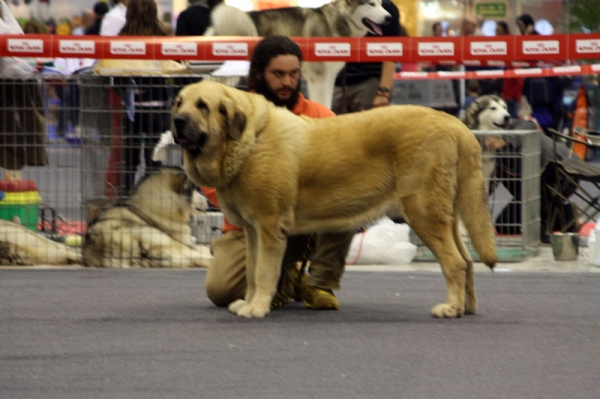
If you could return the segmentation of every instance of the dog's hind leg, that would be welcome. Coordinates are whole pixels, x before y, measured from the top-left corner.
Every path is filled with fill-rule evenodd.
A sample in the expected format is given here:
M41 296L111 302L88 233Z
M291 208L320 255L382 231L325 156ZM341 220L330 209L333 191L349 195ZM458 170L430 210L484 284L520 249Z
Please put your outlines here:
M442 198L441 201L449 203L439 203L441 199L437 197L438 205L432 204L423 204L422 196L415 195L403 199L402 204L408 224L430 250L440 263L447 285L447 295L446 302L434 306L431 310L432 316L442 318L452 318L461 317L465 310L465 289L467 270L467 263L456 244L454 236L455 222L451 212L446 211L451 208L450 198Z
M455 214L455 220L453 224L454 239L457 247L464 260L466 261L466 270L465 293L465 314L475 314L477 311L477 299L474 284L474 266L472 258L462 238L460 231L457 214Z

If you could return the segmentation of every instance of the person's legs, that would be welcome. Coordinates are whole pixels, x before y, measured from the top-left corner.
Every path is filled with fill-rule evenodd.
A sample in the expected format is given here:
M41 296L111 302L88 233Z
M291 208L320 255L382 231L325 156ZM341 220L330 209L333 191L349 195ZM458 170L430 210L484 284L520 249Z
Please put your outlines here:
M358 84L347 85L344 98L344 89L341 87L335 87L332 104L332 111L337 114L341 114L366 110L371 109L376 95L379 82L378 78L370 78Z
M339 290L341 277L344 271L347 253L355 232L347 232L345 233L321 233L317 237L316 249L309 270L309 276L307 282L307 287L304 296L306 307L316 310L335 309L340 309L340 303L334 295L332 290Z
M308 236L293 236L289 238L283 261L282 274L277 294L273 303L273 307L280 307L290 299L305 299L311 309L339 309L339 303L333 294L332 289L339 289L341 276L345 266L345 257L354 233L329 233L317 236L317 241L313 259L309 268L310 275L307 280L296 266L297 262L301 262L307 254ZM235 230L226 233L221 237L213 241L211 248L213 259L206 275L206 292L208 297L216 306L225 307L235 300L243 299L246 291L246 239L243 231Z
M317 235L317 240L316 247L309 269L309 275L308 284L309 286L323 289L340 290L340 281L345 268L346 256L355 233L352 231L341 233L323 233Z
M243 299L246 291L246 239L243 230L234 230L226 233L221 237L214 240L211 245L211 251L213 255L213 259L206 275L206 292L208 297L216 306L225 307L235 300Z

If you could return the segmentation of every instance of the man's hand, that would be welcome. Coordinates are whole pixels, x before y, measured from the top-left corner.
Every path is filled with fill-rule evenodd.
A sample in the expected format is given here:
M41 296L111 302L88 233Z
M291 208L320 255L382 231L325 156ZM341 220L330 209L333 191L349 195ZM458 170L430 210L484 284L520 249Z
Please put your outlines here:
M502 148L508 144L505 140L499 137L486 137L484 141L484 145L487 150L492 150L496 151Z
M389 96L382 95L381 93L377 93L377 94L374 99L373 104L373 108L378 107L385 106L389 105L390 101Z

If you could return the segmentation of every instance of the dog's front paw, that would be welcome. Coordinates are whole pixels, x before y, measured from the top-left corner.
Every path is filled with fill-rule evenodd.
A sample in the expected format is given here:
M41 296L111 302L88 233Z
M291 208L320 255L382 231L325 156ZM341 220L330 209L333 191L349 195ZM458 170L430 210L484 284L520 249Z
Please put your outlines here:
M249 303L243 300L238 300L229 305L229 309L232 313L236 314L241 317L250 318L263 318L269 313L270 309L269 307L260 306L255 304Z
M246 301L242 299L239 299L229 304L231 305L228 306L229 311L234 314L238 314L238 312L245 304L246 306Z
M431 313L433 317L442 318L456 318L461 317L464 313L464 308L459 308L453 305L446 303L442 303L437 305L432 308Z

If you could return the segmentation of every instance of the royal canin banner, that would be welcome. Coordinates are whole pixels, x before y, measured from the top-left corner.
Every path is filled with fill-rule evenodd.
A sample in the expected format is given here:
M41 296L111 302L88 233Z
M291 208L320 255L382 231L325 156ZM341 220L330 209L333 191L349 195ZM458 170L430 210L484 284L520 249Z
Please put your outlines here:
M516 36L516 50L515 59L526 61L539 61L537 60L550 61L554 60L561 61L569 59L568 42L567 35L551 35L547 36L537 35L527 35L523 36Z
M47 35L0 35L0 56L25 57L44 58L52 56L51 42L52 44L51 36Z
M519 67L547 63L562 63L566 61L600 59L600 34L565 34L545 36L539 35L490 37L482 36L442 38L432 37L367 37L363 38L333 37L291 38L301 46L305 61L331 61L350 62L393 61L409 63L459 64L470 65ZM256 44L261 38L249 37L124 37L36 35L0 35L0 56L47 58L63 57L68 58L161 59L211 61L238 60L249 60Z
M463 40L463 49L462 60L465 65L480 65L494 63L500 65L515 60L515 36L504 36L494 37L476 36L474 37L465 37Z
M354 38L344 37L337 37L333 38L323 37L317 38L293 38L296 42L300 44L303 51L304 61L334 61L349 62L358 61L359 57L359 44L354 41Z
M406 37L374 37L367 41L359 41L359 61L373 62L394 61L404 58L412 51L411 46L412 42L410 38Z
M569 58L574 60L583 59L600 59L600 35L578 34L568 35L569 45Z

